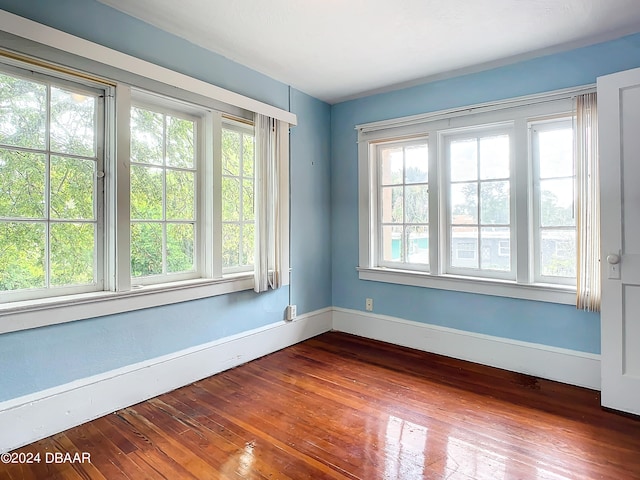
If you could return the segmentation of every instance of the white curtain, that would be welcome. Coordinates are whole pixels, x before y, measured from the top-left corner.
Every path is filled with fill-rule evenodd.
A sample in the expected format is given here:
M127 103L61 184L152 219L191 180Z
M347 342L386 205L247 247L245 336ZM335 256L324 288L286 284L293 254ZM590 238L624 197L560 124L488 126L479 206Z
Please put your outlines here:
M280 224L282 220L281 203L279 187L280 183L281 151L279 129L284 128L280 121L260 114L256 114L255 123L256 142L255 159L255 254L255 280L254 291L259 292L267 291L269 287L276 289L282 286L283 253Z
M576 146L575 150L576 158L577 193L577 308L589 311L600 311L601 289L600 268L600 215L599 172L596 93L580 95L576 98L576 127L575 132Z

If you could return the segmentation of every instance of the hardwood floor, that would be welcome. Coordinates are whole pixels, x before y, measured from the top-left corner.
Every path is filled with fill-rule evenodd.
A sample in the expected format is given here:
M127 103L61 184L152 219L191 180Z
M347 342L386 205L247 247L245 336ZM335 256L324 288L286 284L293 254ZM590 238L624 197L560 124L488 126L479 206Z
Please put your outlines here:
M19 454L40 455L40 463L28 465L0 465L0 480L45 479L326 479L581 479L640 479L640 420L601 410L596 392L333 332L322 335L250 363L72 429L15 451ZM59 456L89 453L91 463L53 463L57 451Z

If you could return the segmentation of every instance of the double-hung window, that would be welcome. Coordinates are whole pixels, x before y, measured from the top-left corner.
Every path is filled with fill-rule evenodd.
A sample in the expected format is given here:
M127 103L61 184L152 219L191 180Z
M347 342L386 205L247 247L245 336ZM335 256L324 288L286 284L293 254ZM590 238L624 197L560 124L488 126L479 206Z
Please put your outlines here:
M576 182L576 171L573 159L574 140L573 123L570 117L530 123L534 184L535 277L538 281L575 284L576 270L576 221L575 214Z
M254 197L255 183L254 178L255 152L255 136L253 127L241 122L223 119L222 132L222 195L223 199L222 218L222 264L223 272L230 273L253 270L255 249L254 238L255 225L254 206Z
M198 118L170 110L133 104L131 111L130 129L131 133L130 164L130 250L132 283L155 283L194 277L198 276L200 222L198 218L198 185L200 178L200 149L198 145L200 123Z
M574 162L574 117L572 91L511 100L501 105L481 106L372 123L358 126L359 166L359 274L361 279L565 303L575 303L576 265L576 180Z
M5 301L12 301L102 290L103 286L103 234L104 104L105 90L91 82L55 77L8 66L0 72L0 291Z
M454 274L515 279L515 269L511 259L509 246L514 235L514 229L511 187L511 149L512 137L510 125L505 125L444 135L446 188L447 195L446 214L448 252L445 271Z
M384 143L376 146L378 185L378 229L379 247L378 257L382 266L414 269L417 265L429 265L428 192L428 144L426 138L408 141Z
M126 84L20 56L0 59L0 314L19 315L35 326L107 314L256 288L254 265L277 249L288 253L288 201L288 188L275 197L280 214L272 217L256 195L256 155L259 150L254 124L256 118L265 118L277 126L277 148L262 148L261 165L278 166L277 184L288 185L288 124L278 119L227 105L192 92L168 89L178 97L170 97L157 82L140 80L141 85ZM267 266L288 284L288 254ZM256 221L274 236L260 252L256 244ZM49 306L55 311L51 320L40 313ZM102 308L90 307L97 301Z

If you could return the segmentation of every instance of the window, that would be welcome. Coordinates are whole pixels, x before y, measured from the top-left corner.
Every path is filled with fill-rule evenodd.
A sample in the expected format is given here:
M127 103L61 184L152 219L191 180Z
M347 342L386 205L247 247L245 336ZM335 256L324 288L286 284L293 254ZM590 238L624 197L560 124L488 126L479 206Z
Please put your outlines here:
M1 58L0 63L0 316L8 315L21 321L0 323L0 332L94 317L96 313L109 314L256 288L254 267L262 257L272 258L278 248L277 260L268 264L280 280L270 288L288 284L288 123L271 114L279 112L270 106L261 114L222 104L198 93L164 88L186 98L173 98L143 87L160 85L140 78L142 86L116 83L61 67L51 68L27 58ZM265 217L258 208L266 202L256 200L254 174L257 146L253 122L258 116L276 125L274 146L261 161L278 173L271 179L282 188L270 205L279 205L278 217ZM259 221L276 238L260 251L256 249L255 223ZM184 83L202 92L210 86L190 78Z
M429 265L428 208L428 145L425 138L408 142L400 142L378 145L377 150L379 185L378 197L379 201L378 216L380 246L379 257L381 265L408 268L417 265Z
M535 211L534 216L536 237L535 242L536 259L535 268L536 278L541 281L569 283L575 284L576 266L575 184L576 180L573 149L574 143L573 129L571 119L531 123L533 163L535 175Z
M574 287L576 282L575 177L573 146L573 92L556 92L536 97L510 100L504 103L359 125L360 243L359 274L362 279L565 303L575 303Z
M131 271L134 283L152 283L194 277L197 272L198 223L196 219L197 213L197 184L198 176L197 119L134 105L131 110L130 197L131 238L130 247Z
M253 270L255 248L254 239L254 191L255 187L254 176L254 165L255 135L253 129L242 123L225 120L222 130L222 194L223 198L222 229L223 245L222 250L222 264L224 272L236 272Z
M103 121L103 105L104 91L83 83L68 81L11 67L0 73L0 292L7 301L93 291L102 289L102 214L103 206L102 189L104 140Z
M511 159L510 150L511 136L507 128L496 130L482 130L444 136L446 152L445 164L448 175L447 189L448 195L447 235L451 253L448 262L447 272L468 275L515 278L514 269L509 255L499 255L499 242L509 242L513 234L511 209Z

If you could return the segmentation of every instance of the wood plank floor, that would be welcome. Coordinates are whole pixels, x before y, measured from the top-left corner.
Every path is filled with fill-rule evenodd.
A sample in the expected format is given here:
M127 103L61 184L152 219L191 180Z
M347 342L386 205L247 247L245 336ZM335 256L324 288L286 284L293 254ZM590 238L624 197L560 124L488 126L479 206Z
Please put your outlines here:
M0 465L0 480L47 479L398 479L604 479L621 480L640 479L640 420L601 410L596 392L333 332L322 335L250 363L24 447L15 453L41 454L41 463L29 465ZM56 451L59 455L88 452L91 463L46 463L45 456L53 460Z

